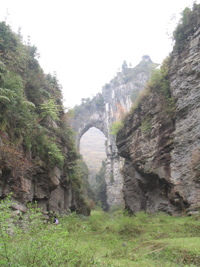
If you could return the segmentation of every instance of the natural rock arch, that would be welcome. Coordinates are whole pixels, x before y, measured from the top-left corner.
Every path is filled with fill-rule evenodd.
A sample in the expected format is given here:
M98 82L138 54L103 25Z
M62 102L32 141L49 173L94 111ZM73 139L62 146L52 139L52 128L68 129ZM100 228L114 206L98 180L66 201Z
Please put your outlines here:
M88 181L92 188L99 188L100 184L100 176L101 178L101 185L105 184L103 180L102 180L104 177L103 173L105 172L105 163L107 155L106 154L106 147L107 139L103 132L96 128L97 127L92 127L81 137L80 144L80 148L79 150L82 157L89 169ZM105 198L104 196L103 202L105 202ZM98 177L95 176L98 174ZM101 201L100 198L99 201Z
M106 122L106 114L105 105L103 101L102 96L101 94L97 94L92 100L85 103L84 102L79 106L75 108L75 112L74 117L71 122L71 125L76 134L76 144L79 149L80 144L80 140L83 135L92 127L94 127L98 129L108 138L108 126Z
M116 205L124 205L123 194L123 178L120 170L122 163L122 158L119 157L116 142L116 137L110 134L110 130L113 123L122 119L125 113L129 112L131 108L133 99L144 87L149 77L152 70L156 65L151 61L150 57L143 57L141 62L134 68L124 68L121 72L117 73L117 76L102 88L102 93L97 94L92 100L88 99L84 99L81 105L75 107L73 117L71 120L71 125L76 134L76 144L79 150L81 136L82 137L91 127L95 127L104 133L104 134L107 139L106 152L107 156L106 165L106 177L105 177L107 188L107 202L109 207Z

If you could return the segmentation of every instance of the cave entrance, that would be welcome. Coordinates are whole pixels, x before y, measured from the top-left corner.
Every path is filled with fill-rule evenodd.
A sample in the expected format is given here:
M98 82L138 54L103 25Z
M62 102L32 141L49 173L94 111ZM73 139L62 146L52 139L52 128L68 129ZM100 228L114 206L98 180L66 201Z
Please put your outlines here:
M83 157L83 159L87 165L90 173L89 178L89 182L92 187L95 187L95 177L96 175L99 171L102 165L102 161L106 160L106 148L105 143L107 139L103 133L103 132L98 129L95 127L90 127L87 132L84 133L80 140L80 153Z

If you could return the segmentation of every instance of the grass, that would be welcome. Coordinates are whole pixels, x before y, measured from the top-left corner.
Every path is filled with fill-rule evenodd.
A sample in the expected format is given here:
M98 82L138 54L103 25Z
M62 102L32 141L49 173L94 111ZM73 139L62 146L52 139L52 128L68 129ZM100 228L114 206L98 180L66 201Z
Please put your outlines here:
M173 217L162 213L152 214L146 214L141 212L132 217L126 215L121 211L116 211L112 213L108 213L98 210L94 210L90 217L73 214L59 218L60 225L46 224L28 224L25 230L18 231L16 227L14 235L6 235L4 231L0 238L1 242L0 251L0 266L57 266L61 267L68 266L111 266L141 266L149 267L154 266L175 266L179 267L184 266L200 266L200 217ZM5 244L7 248L7 252L5 252Z

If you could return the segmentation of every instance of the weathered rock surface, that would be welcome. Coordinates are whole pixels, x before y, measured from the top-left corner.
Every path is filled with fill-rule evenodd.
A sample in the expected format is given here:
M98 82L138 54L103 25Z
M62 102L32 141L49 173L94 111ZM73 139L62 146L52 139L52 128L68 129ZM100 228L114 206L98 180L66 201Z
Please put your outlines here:
M38 166L36 170L32 169L31 171L31 164L30 166L26 163L28 169L25 173L19 172L20 167L16 162L14 163L16 170L13 170L13 167L6 165L0 165L0 200L12 193L12 197L15 203L12 208L17 211L25 212L27 203L32 203L36 201L38 206L42 208L43 212L54 212L62 214L66 214L71 210L87 215L89 215L90 211L88 207L84 204L83 200L80 195L73 187L71 183L70 179L67 179L67 174L62 171L56 167L50 172L48 168L43 166L42 162L40 162L38 157ZM5 141L5 133L0 132L1 140L1 147L7 146L3 143L9 140L7 136ZM5 149L5 153L8 153L9 151ZM1 158L4 155L1 153ZM24 161L26 160L24 157Z
M147 97L135 111L132 115L128 116L125 124L125 128L120 132L117 138L117 144L119 155L125 158L125 162L123 170L124 182L123 190L126 208L131 212L135 212L145 210L149 212L164 211L173 214L184 211L196 210L200 205L200 64L200 28L191 36L180 52L174 50L170 59L170 83L171 93L175 100L176 115L173 119L167 118L167 114L163 113L162 101L157 94L152 94ZM150 121L146 129L141 126Z
M176 116L174 136L174 148L171 154L171 162L170 166L171 172L171 180L174 185L174 191L180 194L190 207L191 209L200 206L200 29L199 27L190 40L185 46L181 53L176 53L176 51L172 54L172 58L170 66L170 74L171 90L176 102Z

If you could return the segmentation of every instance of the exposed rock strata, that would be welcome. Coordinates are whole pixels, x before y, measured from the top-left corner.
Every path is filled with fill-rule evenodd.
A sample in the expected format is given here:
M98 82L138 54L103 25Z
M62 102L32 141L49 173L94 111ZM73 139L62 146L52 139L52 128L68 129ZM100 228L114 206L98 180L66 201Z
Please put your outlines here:
M200 206L200 27L198 29L190 39L190 40L184 47L181 53L173 52L170 67L170 74L171 90L176 102L176 118L174 136L174 148L171 154L171 163L170 167L171 171L171 180L174 185L174 190L181 195L183 199L187 202L191 209Z
M163 118L163 109L162 102L156 94L150 94L140 106L133 114L127 117L125 128L119 134L117 140L117 146L119 151L119 155L125 158L125 162L123 170L124 174L124 186L123 188L126 208L132 212L144 210L151 212L158 211L165 211L171 214L183 211L196 210L200 205L200 64L200 30L199 28L178 53L175 49L170 57L170 83L171 93L175 100L176 114L174 120L169 120L165 115ZM151 118L151 123L147 134L142 129L142 124L147 118Z
M85 204L81 196L72 185L70 179L67 179L67 174L62 171L56 167L51 171L46 167L44 167L42 162L37 157L37 169L32 168L26 160L25 155L23 159L27 167L26 171L22 172L20 170L21 165L17 165L17 161L13 164L16 165L16 170L7 165L0 165L0 200L12 193L12 197L14 201L17 205L13 206L13 209L25 212L27 203L32 203L36 201L38 206L42 208L43 212L53 212L65 214L72 210L89 216L90 210ZM8 141L8 137L5 132L0 132L0 146L5 147ZM16 158L12 159L16 161ZM0 156L3 157L2 153Z

